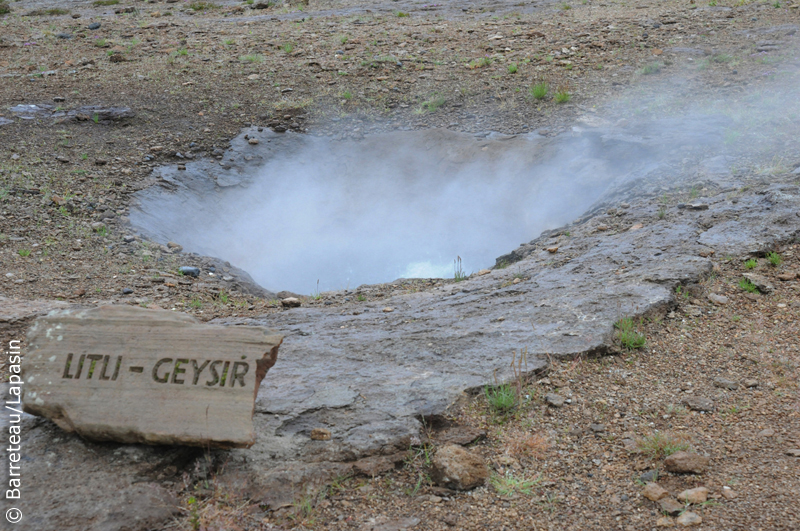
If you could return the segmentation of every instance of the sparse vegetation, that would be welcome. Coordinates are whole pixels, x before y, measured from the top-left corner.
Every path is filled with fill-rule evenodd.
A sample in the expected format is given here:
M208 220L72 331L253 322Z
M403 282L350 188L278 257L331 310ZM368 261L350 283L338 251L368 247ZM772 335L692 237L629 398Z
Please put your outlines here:
M517 391L510 385L505 384L497 386L485 386L484 392L487 402L493 411L500 414L505 414L512 410L517 406L518 400Z
M738 286L745 291L751 293L759 293L758 289L753 282L746 278L743 278L739 281Z
M249 54L251 55L246 55L242 56L239 58L241 62L260 63L264 61L264 56L260 54Z
M189 4L189 8L195 11L203 11L217 9L221 6L211 2L199 1L201 2L193 2Z
M518 67L517 63L513 62L507 66L507 69L510 74L514 74L517 73L518 69Z
M768 252L767 258L769 262L772 266L776 268L780 266L782 262L782 258L778 253L774 252L770 252L769 254Z
M462 267L462 261L459 255L455 261L454 259L454 278L456 282L460 282L468 278L468 276L465 272Z
M679 451L687 451L691 446L689 441L685 435L668 432L661 432L657 431L652 434L637 440L637 446L642 453L655 460L662 459Z
M571 99L571 94L567 90L563 89L559 89L555 94L554 98L557 103L561 104L569 102Z
M20 249L18 252L19 256L24 257L28 257L31 253L31 251L27 249Z
M549 85L545 82L539 82L531 87L530 91L531 95L535 99L540 100L544 99L547 95L549 90Z
M629 350L633 350L643 348L646 343L645 335L637 331L636 325L631 317L626 317L621 319L614 325L617 331L617 336L622 346Z
M752 259L748 259L745 263L745 268L749 270L755 269L758 265L758 261L756 259L750 258Z
M641 75L649 75L656 74L660 72L663 66L663 64L659 62L652 62L644 66L640 71Z
M489 482L498 494L502 496L512 496L517 494L532 495L536 486L542 481L542 476L540 475L532 479L528 479L524 477L516 477L513 473L509 472L502 475L498 474L494 474L489 478Z
M119 0L95 0L93 3L94 6L110 6L119 4Z

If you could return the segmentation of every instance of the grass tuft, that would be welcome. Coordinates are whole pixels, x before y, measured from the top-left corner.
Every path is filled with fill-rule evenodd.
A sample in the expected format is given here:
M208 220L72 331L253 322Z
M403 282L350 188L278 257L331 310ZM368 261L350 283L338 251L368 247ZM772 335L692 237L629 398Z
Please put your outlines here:
M636 326L632 318L628 317L619 320L614 326L617 330L617 335L622 346L629 350L639 349L644 347L646 343L646 339L644 335L636 330Z
M555 102L561 104L566 103L571 100L571 96L569 92L565 90L558 90L555 94Z
M637 441L637 447L646 455L653 459L661 459L680 451L687 451L691 446L686 436L669 432L655 432L652 434L642 438Z
M540 100L544 99L547 95L549 90L549 85L545 82L541 82L532 86L530 89L531 96L535 99Z
M782 262L782 258L779 254L774 252L770 252L767 256L767 258L772 266L776 268L780 266Z
M750 258L752 259L748 259L745 263L745 268L749 270L755 269L758 265L758 261L755 259Z
M499 495L504 496L512 496L516 494L532 495L535 487L541 482L542 476L540 475L533 479L528 479L524 477L517 477L510 473L504 475L494 474L490 477L489 482Z
M643 75L647 75L656 74L660 72L663 66L663 64L659 62L654 62L646 65L639 71Z
M503 414L512 410L516 407L518 400L517 391L509 384L492 387L488 386L484 387L484 394L489 405L495 412Z
M739 281L738 286L742 289L750 293L759 293L758 289L748 278L743 278Z

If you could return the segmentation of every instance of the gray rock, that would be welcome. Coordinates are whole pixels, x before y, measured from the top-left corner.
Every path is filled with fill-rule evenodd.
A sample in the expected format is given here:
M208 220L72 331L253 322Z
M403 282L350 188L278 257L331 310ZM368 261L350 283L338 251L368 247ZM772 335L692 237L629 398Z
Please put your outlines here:
M762 294L768 294L775 290L769 280L762 276L754 273L744 273L743 277L751 281Z
M755 379L745 379L743 383L746 388L751 388L758 387L759 385L759 381Z
M101 27L101 23L99 22L95 22L88 25L88 27L89 30L95 30L100 28Z
M672 497L667 496L659 499L658 503L662 511L667 514L673 516L680 514L684 510L684 506Z
M695 396L688 396L683 399L683 404L687 406L689 409L697 411L712 411L714 408L714 404L712 400L703 397Z
M734 390L738 389L739 385L737 382L722 377L718 377L714 379L713 384L715 387L722 388L730 390Z
M606 428L604 424L591 424L590 427L591 431L595 433L602 433L606 431Z
M558 408L562 407L565 403L566 398L562 396L555 393L547 393L544 398L546 403L551 406Z
M192 266L180 266L178 269L179 272L186 276L199 277L200 273L200 269L196 267Z
M649 470L641 474L640 479L643 483L647 483L656 482L658 479L659 475L657 470Z
M708 299L714 303L718 305L724 305L728 303L730 300L726 297L722 295L711 293L708 295Z

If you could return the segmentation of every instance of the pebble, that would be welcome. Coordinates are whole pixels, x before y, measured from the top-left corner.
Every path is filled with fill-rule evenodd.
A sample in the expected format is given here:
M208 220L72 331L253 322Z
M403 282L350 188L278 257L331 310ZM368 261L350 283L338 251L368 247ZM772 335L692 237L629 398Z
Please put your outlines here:
M687 527L699 525L702 523L702 518L697 514L693 512L687 511L680 515L676 520L678 524L684 527Z
M313 428L310 434L310 438L313 440L324 441L331 440L332 435L330 430L322 428Z
M670 515L674 516L679 514L684 509L684 505L680 503L673 498L669 497L665 497L660 499L658 503L662 511Z
M287 297L289 298L282 299L281 302L282 306L286 308L292 308L301 306L301 302L298 298L292 297Z
M687 406L689 409L697 411L711 411L715 408L713 402L709 399L697 396L690 396L683 399L683 404Z
M182 266L178 268L179 272L186 276L198 277L200 273L200 269L196 267L190 266Z
M713 384L715 387L722 388L730 390L734 390L738 389L739 385L738 383L728 379L722 377L718 377L714 379Z
M670 472L679 473L693 473L700 474L707 468L710 462L710 458L691 452L679 451L666 458L664 462L666 470Z
M590 427L591 431L595 433L601 433L606 431L606 428L604 424L591 424Z
M735 499L738 495L738 493L732 490L731 487L725 486L723 486L721 493L724 498L728 500L730 500Z
M667 516L661 516L656 522L656 526L659 527L674 527L675 523L674 523L673 519Z
M564 405L566 399L562 396L555 393L549 393L545 395L545 402L550 406L558 408Z
M652 482L648 482L645 487L642 493L644 497L653 501L658 501L670 495L669 494L668 491L656 483Z
M754 388L759 386L759 384L758 380L754 379L745 379L743 383L746 388Z
M134 291L130 288L123 288L122 290L122 294L126 295L128 294L132 294L133 292Z
M394 309L390 307L386 307L381 310L385 313L390 313L394 311Z
M649 483L657 481L658 477L658 470L649 470L645 472L640 476L640 480L644 483Z
M775 430L770 428L767 428L763 430L759 432L758 431L758 436L761 437L771 437L775 435Z
M93 23L89 24L88 27L89 30L95 30L100 28L102 23L96 22Z
M730 301L727 297L720 295L712 293L708 295L708 299L712 302L718 305L724 305L726 304Z
M709 489L705 487L696 487L698 488L689 489L685 490L677 495L677 499L685 503L698 504L706 502L708 497Z
M795 457L800 457L800 449L788 449L785 453L790 456Z

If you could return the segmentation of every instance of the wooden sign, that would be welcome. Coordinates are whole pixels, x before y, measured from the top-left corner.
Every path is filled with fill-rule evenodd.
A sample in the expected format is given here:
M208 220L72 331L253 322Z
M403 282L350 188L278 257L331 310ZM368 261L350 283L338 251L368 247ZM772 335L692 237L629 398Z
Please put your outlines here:
M256 395L261 381L275 362L282 337L259 327L229 327L201 324L187 314L119 305L80 310L55 311L37 320L28 333L29 347L22 364L24 386L23 405L26 412L48 418L67 431L74 431L87 439L150 444L175 444L223 448L251 446L255 441L252 419Z

